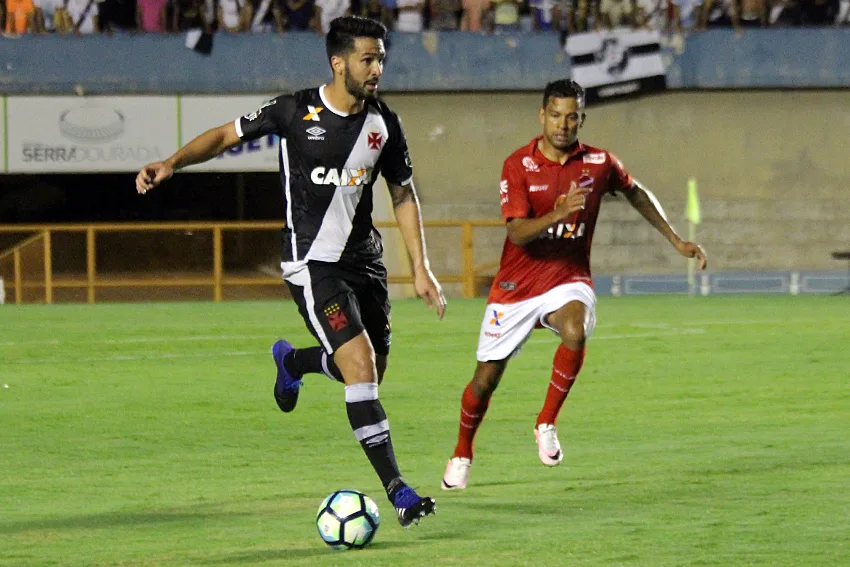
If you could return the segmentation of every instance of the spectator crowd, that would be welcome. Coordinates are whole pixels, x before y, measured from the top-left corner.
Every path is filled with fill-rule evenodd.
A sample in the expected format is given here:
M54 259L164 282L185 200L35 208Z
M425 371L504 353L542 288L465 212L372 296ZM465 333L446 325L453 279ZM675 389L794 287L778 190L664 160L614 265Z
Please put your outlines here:
M310 30L324 34L334 18L347 14L356 14L379 20L392 30L415 33L427 30L451 30L488 33L553 30L566 34L622 27L676 32L701 30L713 27L732 27L738 29L753 27L850 25L850 0L0 0L0 24L7 34L169 33L197 29L230 33L281 33Z

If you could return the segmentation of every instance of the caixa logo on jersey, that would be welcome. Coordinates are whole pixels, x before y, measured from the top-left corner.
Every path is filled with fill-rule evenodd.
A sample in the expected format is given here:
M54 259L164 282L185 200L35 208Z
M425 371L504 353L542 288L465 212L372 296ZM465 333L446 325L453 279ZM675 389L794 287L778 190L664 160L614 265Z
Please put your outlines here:
M550 227L547 231L542 234L540 238L548 240L563 239L574 239L582 237L585 231L585 223L558 223Z
M358 169L350 168L335 168L317 167L312 170L310 177L312 182L317 185L329 185L339 187L356 187L371 183L373 168L362 168Z

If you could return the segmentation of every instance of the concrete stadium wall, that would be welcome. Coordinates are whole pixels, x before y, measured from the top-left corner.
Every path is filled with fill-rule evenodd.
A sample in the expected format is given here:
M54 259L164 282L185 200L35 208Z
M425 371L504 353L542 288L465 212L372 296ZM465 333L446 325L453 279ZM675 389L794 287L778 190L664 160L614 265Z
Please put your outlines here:
M581 139L613 151L633 174L657 194L675 227L688 234L683 218L688 177L698 179L703 216L698 239L709 249L714 271L785 269L841 269L845 267L829 257L832 250L850 247L850 146L847 139L850 117L847 93L839 91L747 92L678 92L591 108ZM499 216L498 186L503 158L541 132L536 113L541 100L539 93L483 94L442 94L394 95L385 97L404 120L426 218L495 218ZM596 274L627 273L682 273L686 263L624 200L605 201L594 243L593 266ZM435 231L429 238L435 264L453 269L460 267L459 234ZM504 236L503 228L477 231L476 264L498 261Z

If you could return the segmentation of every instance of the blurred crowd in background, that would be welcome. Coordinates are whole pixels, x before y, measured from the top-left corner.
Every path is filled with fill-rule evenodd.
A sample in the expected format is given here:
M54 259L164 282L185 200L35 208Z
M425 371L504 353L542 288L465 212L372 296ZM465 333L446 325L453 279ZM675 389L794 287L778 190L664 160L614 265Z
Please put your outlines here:
M312 31L319 34L326 32L332 19L347 14L361 15L382 21L390 30L413 33L429 30L438 30L489 33L555 30L565 34L597 31L617 27L639 28L675 32L704 30L711 27L750 28L754 27L850 25L850 0L0 0L0 22L6 34L174 33L200 28L209 32L244 33L285 33L289 31Z

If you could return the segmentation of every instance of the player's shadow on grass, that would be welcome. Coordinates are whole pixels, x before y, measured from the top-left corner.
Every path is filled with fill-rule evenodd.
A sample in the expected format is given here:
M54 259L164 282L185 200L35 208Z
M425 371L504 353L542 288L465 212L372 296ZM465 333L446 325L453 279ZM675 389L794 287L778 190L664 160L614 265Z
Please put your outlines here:
M475 487L487 487L502 486L521 485L528 484L528 480L506 480L504 481L478 482L475 483Z
M212 519L247 517L255 515L247 512L226 512L202 511L194 512L159 510L133 512L114 512L57 518L49 518L7 523L0 523L0 534L11 535L24 532L45 530L106 529L118 527L134 527L148 525L205 523Z
M558 515L563 509L563 503L554 502L546 504L540 503L504 502L470 502L467 506L484 511L490 511L502 514L552 515Z
M244 564L253 565L272 561L304 559L324 557L341 559L340 552L326 547L306 549L263 549L205 559L198 564L207 565L229 565ZM366 552L370 551L374 552L387 551L419 545L427 542L417 540L415 541L379 541L368 546ZM363 553L358 550L352 553Z

